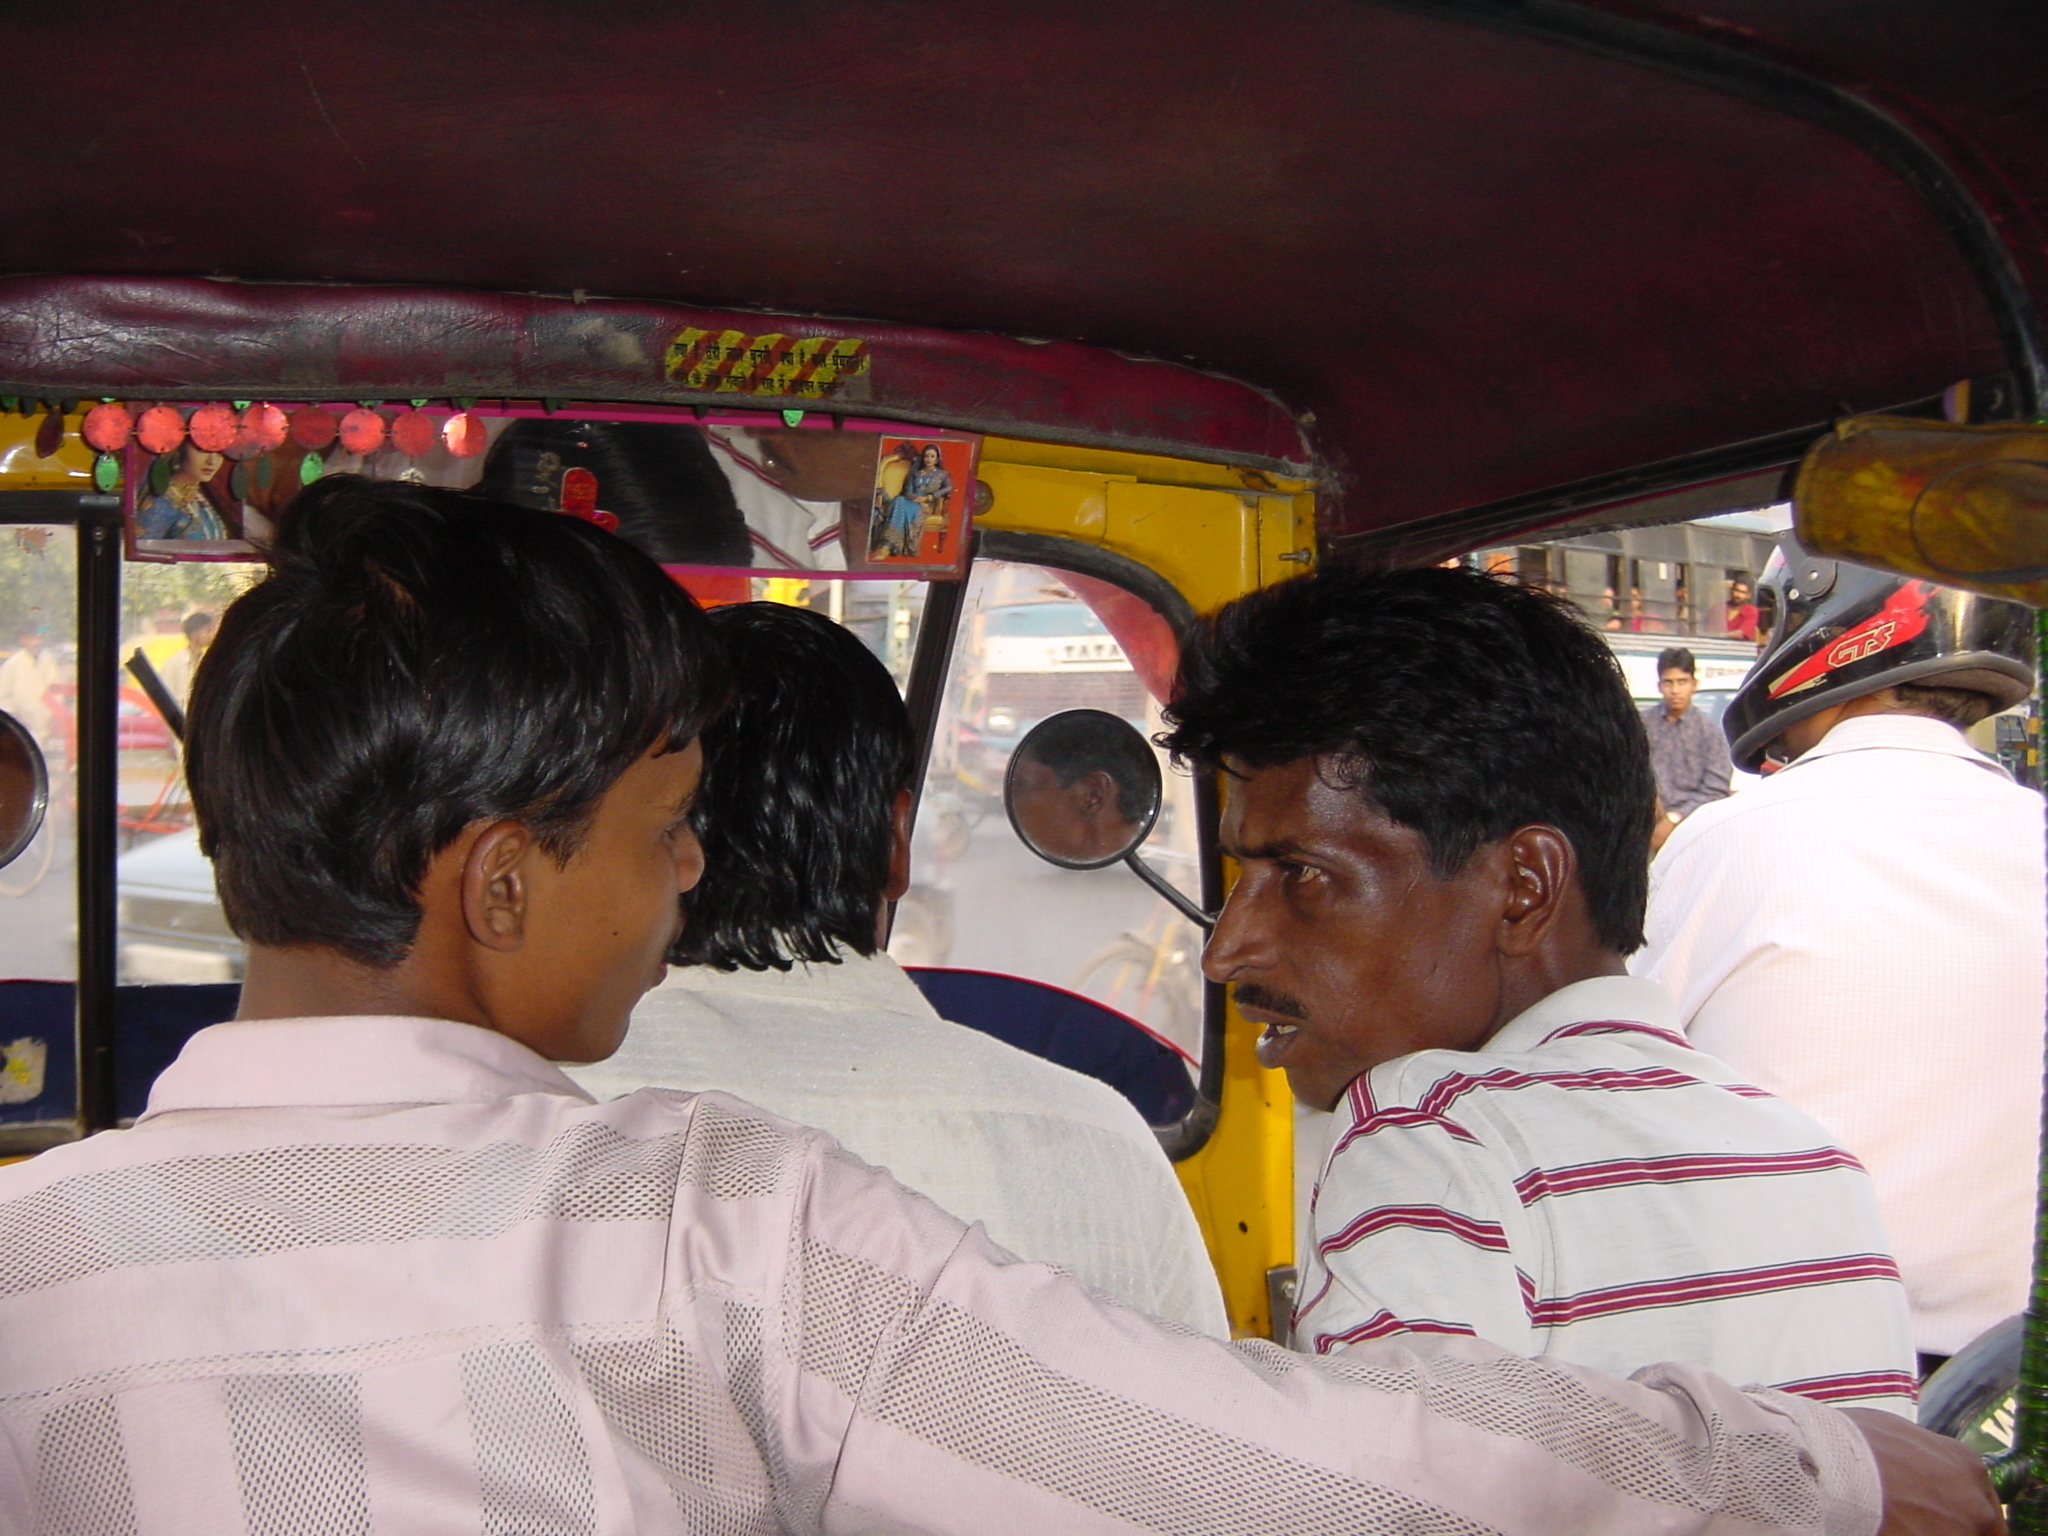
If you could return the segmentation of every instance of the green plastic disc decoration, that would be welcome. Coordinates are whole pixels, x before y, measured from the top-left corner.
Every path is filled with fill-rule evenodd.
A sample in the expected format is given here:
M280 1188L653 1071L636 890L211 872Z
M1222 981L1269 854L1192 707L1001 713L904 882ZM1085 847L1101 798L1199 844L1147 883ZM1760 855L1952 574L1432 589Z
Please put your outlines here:
M251 495L250 475L248 461L237 461L230 473L229 484L230 495L238 502L248 501Z
M255 490L258 495L267 495L273 482L274 466L271 455L266 453L249 462L253 464L252 477Z
M176 466L178 451L158 455L152 462L147 479L149 494L160 495L166 493Z
M299 468L299 478L302 486L310 485L322 476L324 469L324 461L318 452L307 452L301 462Z
M93 468L93 479L95 486L101 493L111 494L120 489L122 478L119 456L110 452L101 452L96 455Z
M801 409L783 409L781 415L786 427L795 428L801 425L806 413Z

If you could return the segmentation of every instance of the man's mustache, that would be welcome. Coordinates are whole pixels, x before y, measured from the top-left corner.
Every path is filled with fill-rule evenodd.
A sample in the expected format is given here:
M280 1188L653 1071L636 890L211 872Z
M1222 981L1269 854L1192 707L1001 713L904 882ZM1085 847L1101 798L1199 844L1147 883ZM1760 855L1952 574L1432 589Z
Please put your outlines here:
M1234 987L1234 995L1241 1008L1251 1008L1262 1012L1306 1022L1307 1010L1299 1001L1255 983L1240 983Z

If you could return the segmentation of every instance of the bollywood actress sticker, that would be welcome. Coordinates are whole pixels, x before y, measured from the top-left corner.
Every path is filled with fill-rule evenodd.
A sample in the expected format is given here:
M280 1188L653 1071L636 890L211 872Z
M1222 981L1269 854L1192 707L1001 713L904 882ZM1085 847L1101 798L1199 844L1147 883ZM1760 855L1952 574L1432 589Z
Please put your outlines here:
M978 439L924 434L899 436L884 434L878 438L875 480L863 538L854 541L863 558L860 563L870 570L898 569L929 574L957 573L965 556Z

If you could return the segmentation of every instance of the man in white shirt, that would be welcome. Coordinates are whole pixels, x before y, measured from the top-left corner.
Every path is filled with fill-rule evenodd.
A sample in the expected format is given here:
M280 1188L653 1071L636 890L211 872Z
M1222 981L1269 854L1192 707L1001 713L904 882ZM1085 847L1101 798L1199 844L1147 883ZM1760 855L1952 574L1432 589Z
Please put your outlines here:
M1195 1219L1157 1139L1129 1103L1110 1087L939 1016L882 946L890 904L908 888L914 740L907 711L888 672L853 634L810 610L753 602L712 612L734 684L730 703L705 732L706 782L692 818L704 850L706 877L685 899L687 921L666 980L639 1003L625 1044L608 1060L570 1074L600 1097L653 1087L720 1088L831 1135L1017 1254L1062 1265L1084 1281L1158 1315L1227 1339L1221 1295Z
M0 666L0 708L14 715L40 744L48 741L53 716L47 697L49 689L64 679L64 670L53 652L48 648L49 626L25 626L16 650Z
M695 737L723 685L701 616L649 561L587 523L419 486L328 477L301 495L272 550L273 575L230 608L192 701L189 779L229 920L250 946L239 1020L195 1035L137 1122L0 1172L0 1530L200 1536L269 1531L720 1532L1490 1532L1990 1536L2002 1526L1980 1463L1961 1447L1898 1422L1666 1366L1625 1382L1519 1359L1472 1340L1376 1344L1331 1363L1174 1329L1003 1250L830 1141L723 1095L645 1091L597 1105L548 1062L606 1056L678 933L679 902L703 868L688 816L702 759Z
M1771 756L1790 763L1734 799L1704 807L1674 832L1653 868L1647 944L1633 965L1672 992L1692 1042L1809 1113L1870 1170L1906 1284L1924 1370L2023 1306L2029 1274L2041 1081L2044 946L2042 800L1966 743L1959 729L2026 696L2031 676L2030 614L2019 607L1810 557L1790 543L1764 573L1760 596L1773 636L1726 716L1738 764L1754 772Z
M1641 941L1647 844L1657 795L1642 727L1607 647L1554 598L1467 569L1325 571L1257 592L1224 609L1189 642L1172 704L1170 746L1230 773L1220 844L1241 870L1205 952L1205 968L1266 1031L1258 1053L1315 1109L1337 1109L1316 1192L1295 1323L1299 1342L1321 1354L1392 1335L1472 1334L1531 1354L1624 1374L1652 1359L1683 1358L1734 1378L1910 1415L1915 1381L1904 1299L1865 1174L1810 1120L1686 1045L1668 996L1625 973L1623 956Z

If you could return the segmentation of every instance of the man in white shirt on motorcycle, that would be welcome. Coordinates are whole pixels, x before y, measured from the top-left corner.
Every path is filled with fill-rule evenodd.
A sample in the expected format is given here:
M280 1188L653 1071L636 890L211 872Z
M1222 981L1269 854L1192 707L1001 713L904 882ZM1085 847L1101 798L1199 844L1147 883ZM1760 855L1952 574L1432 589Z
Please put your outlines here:
M1870 1170L1907 1287L1924 1371L2023 1305L2028 1274L2041 1086L2044 941L2042 799L1966 743L1962 729L2027 697L2033 677L2030 615L2018 606L1810 556L1788 539L1765 572L1758 592L1770 638L1724 719L1738 767L1785 766L1739 796L1703 807L1676 829L1653 866L1646 945L1630 966L1674 993L1692 1042L1813 1116Z

